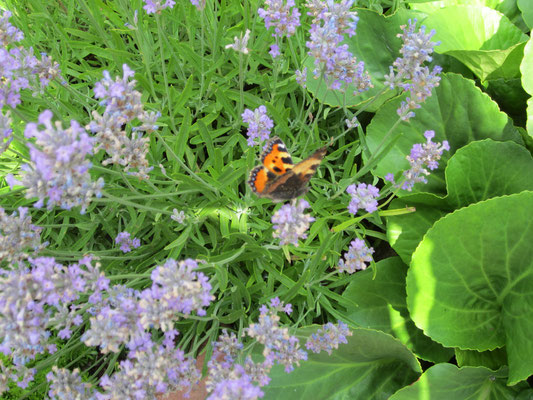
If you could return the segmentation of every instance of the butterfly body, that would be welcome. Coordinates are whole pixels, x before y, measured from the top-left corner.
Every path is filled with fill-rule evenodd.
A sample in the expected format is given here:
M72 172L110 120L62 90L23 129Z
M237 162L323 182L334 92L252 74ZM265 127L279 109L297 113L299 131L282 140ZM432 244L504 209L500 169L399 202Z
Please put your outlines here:
M251 171L248 182L254 193L261 197L269 198L275 202L279 202L293 199L302 195L308 191L308 183L310 179L315 173L327 150L327 146L318 150L309 157L299 163L294 164L290 155L284 143L278 137L274 137L268 142L261 156L262 165L257 166Z

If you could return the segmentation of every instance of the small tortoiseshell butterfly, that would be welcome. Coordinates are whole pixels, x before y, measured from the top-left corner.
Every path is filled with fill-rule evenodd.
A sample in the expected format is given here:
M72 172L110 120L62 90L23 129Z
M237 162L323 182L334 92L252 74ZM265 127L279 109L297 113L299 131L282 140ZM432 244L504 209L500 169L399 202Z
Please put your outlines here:
M282 140L278 137L274 137L267 142L265 149L261 155L261 159L262 165L258 165L251 171L248 182L254 193L261 197L269 198L274 202L279 202L292 199L305 194L308 190L307 184L316 171L326 153L328 146L324 146L307 158L295 165Z

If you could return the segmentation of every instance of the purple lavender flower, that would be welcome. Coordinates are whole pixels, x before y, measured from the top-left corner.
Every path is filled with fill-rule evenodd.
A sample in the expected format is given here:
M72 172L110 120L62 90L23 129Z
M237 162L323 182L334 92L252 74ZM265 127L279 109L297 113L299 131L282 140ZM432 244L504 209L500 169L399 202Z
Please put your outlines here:
M357 238L351 242L349 250L344 255L344 260L340 259L337 267L339 272L346 272L350 274L354 273L357 270L365 270L367 266L366 262L372 262L372 254L374 253L374 249L366 246L365 242L361 239Z
M306 88L307 68L308 67L306 67L301 70L296 70L295 73L295 78L297 83L304 88Z
M276 314L281 311L290 310L290 305L285 306L276 298L271 301L271 307L262 306L260 310L259 322L251 324L245 330L248 336L252 337L265 346L263 353L265 357L265 365L272 366L275 362L285 366L285 372L291 372L294 368L295 363L298 367L300 361L307 359L307 353L299 348L299 338L290 335L288 329L279 326L280 317Z
M72 371L64 368L59 368L54 365L51 370L46 376L47 380L50 384L48 395L50 399L89 399L94 398L94 390L89 383L82 382L81 376L79 374L79 369L77 368Z
M276 238L280 238L280 244L285 245L290 243L298 247L298 239L303 239L307 238L307 231L310 225L315 219L308 214L304 214L304 210L309 207L309 203L301 198L297 204L284 204L272 217L272 221L274 230L273 235Z
M262 105L252 111L252 110L246 108L242 114L243 122L248 124L248 128L247 133L248 137L247 141L249 146L252 147L257 144L259 144L263 141L268 139L274 125L272 120L267 115L267 111L266 106ZM255 143L257 138L259 138L259 142Z
M316 79L323 76L329 88L336 90L343 90L343 84L355 86L354 94L367 90L372 87L369 74L364 69L364 62L358 62L348 48L348 44L340 45L344 38L342 34L354 35L358 18L355 12L348 11L354 0L345 0L336 5L333 1L324 2L312 1L307 4L314 18L310 31L310 40L305 44L309 49L309 53L315 60L315 68L313 72Z
M346 126L348 130L351 129L358 127L360 125L358 120L356 116L354 116L350 119L345 119Z
M395 186L404 190L411 191L415 183L427 183L426 176L431 173L426 168L433 170L438 167L438 161L441 157L444 150L449 151L450 147L446 140L441 143L436 143L432 142L432 138L436 135L434 131L427 131L423 134L427 140L425 144L414 144L409 155L405 157L409 161L411 168L403 172L403 178L405 179L402 184L396 184L392 174L387 174L385 179L393 183Z
M131 235L128 231L123 231L118 234L115 239L115 243L120 245L120 250L122 250L124 254L125 253L129 252L133 249L131 248L136 248L140 247L140 239L136 238L131 239Z
M91 296L90 300L95 306L89 312L95 316L90 318L90 326L81 337L81 341L88 346L99 346L102 353L106 354L110 352L118 353L122 344L128 344L131 350L144 346L140 343L146 340L143 330L139 323L140 313L140 309L138 304L140 295L138 291L119 285L115 285L107 291L107 297L103 298L101 297Z
M265 0L266 9L262 8L258 8L258 15L265 20L265 24L267 31L270 27L274 27L274 33L271 35L278 38L285 36L289 37L295 33L297 27L301 25L299 19L300 13L293 0Z
M328 323L319 329L309 337L306 343L306 348L316 353L319 353L324 350L330 355L332 354L332 350L338 348L340 343L346 344L347 342L346 336L352 336L353 333L349 330L348 325L338 320L338 324Z
M429 34L425 34L425 26L422 26L416 33L416 19L413 21L409 20L408 26L401 26L403 33L397 35L402 38L403 44L400 52L403 56L396 59L390 69L389 75L385 75L385 84L392 89L396 87L401 88L403 92L408 92L408 96L397 111L398 114L405 122L416 114L412 110L420 108L420 104L424 102L431 94L432 89L438 85L440 80L439 75L443 68L435 66L431 72L428 67L421 66L425 62L431 62L432 58L433 48L440 43L431 41L431 37L436 33L433 29Z
M197 9L197 10L201 11L205 8L206 2L206 0L190 0L192 5L194 5Z
M28 212L28 208L20 207L9 216L4 209L0 207L0 261L6 261L10 263L16 263L28 258L27 248L31 248L36 253L48 244L46 243L41 244L40 235L42 228L36 226L31 223L31 217Z
M24 37L23 32L18 29L9 23L9 19L12 15L11 11L5 10L0 14L0 44L2 47L6 47L11 44L21 41Z
M98 400L129 399L153 399L156 395L178 390L188 390L200 380L201 374L195 367L194 359L186 358L182 350L176 349L174 343L170 342L162 347L150 342L143 351L139 351L133 356L120 362L120 369L110 377L104 376L100 382L100 386L104 389L104 393L97 396Z
M12 120L10 116L10 111L8 111L4 114L0 109L0 156L8 148L13 139L12 132L11 123L12 125Z
M122 78L118 77L113 80L108 71L103 71L104 79L96 83L94 89L96 99L101 99L100 104L106 108L102 116L93 110L93 119L87 127L92 132L96 134L96 152L103 149L110 157L102 162L103 165L116 164L123 166L126 172L141 179L148 179L148 174L152 169L147 160L149 137L143 137L142 132L149 133L158 129L156 121L160 115L159 113L145 111L141 99L141 92L134 90L136 80L130 80L135 73L124 63L123 68L124 73ZM141 121L142 125L131 128L131 134L125 129L135 120Z
M20 182L11 180L11 182L21 184L27 188L26 198L38 197L40 199L33 205L38 208L42 207L46 198L48 198L47 206L48 210L57 205L68 210L79 205L83 214L94 196L100 197L100 191L103 186L103 179L99 178L96 182L92 182L89 172L91 164L85 157L92 154L93 141L76 121L72 120L69 129L63 129L60 122L56 122L54 127L51 122L52 112L46 109L39 117L39 124L33 123L28 123L25 130L25 136L29 138L33 137L37 140L34 144L29 143L31 163L22 166L23 174ZM39 130L39 125L44 125L45 129Z
M272 44L270 48L269 54L274 58L278 57L281 54L279 50L279 46L276 44Z
M378 203L376 199L379 195L379 189L372 185L368 185L364 183L361 183L357 185L353 184L349 186L346 191L351 195L351 200L347 210L352 214L355 215L359 209L365 209L369 214L377 210Z
M189 259L179 262L170 258L165 264L153 269L151 277L153 282L152 287L141 292L139 304L140 310L140 318L139 323L146 329L154 327L167 331L171 329L179 314L189 315L194 311L201 316L206 315L205 309L214 298L210 292L212 288L206 276L202 273L196 271L198 264L195 260Z
M234 39L234 43L226 45L225 48L228 49L230 48L236 51L244 54L248 54L249 53L249 49L247 47L248 42L250 38L250 34L251 32L248 28L245 32L244 36L243 37L242 33L240 37L235 36Z
M232 376L227 379L218 382L206 400L224 400L228 399L251 400L261 398L265 395L258 387L254 385L250 376L246 374L244 367L237 364L232 371Z
M77 263L66 267L55 262L54 258L43 257L33 259L29 258L30 268L19 267L11 271L0 269L0 337L4 338L0 346L0 352L11 358L15 366L23 366L39 354L55 351L55 345L50 337L50 328L66 333L65 328L69 331L69 326L81 324L77 306L70 304L78 299L81 293L96 290L96 281L100 275L98 264L94 265L89 257L84 258Z
M151 14L155 13L160 14L162 10L166 9L167 8L173 8L175 4L175 0L143 0L145 4L143 7L147 14Z
M0 11L0 75L2 78L0 81L0 108L7 104L14 109L20 102L20 90L30 88L36 93L41 93L51 80L60 74L59 65L43 54L40 61L33 54L33 50L31 47L27 49L21 46L17 47L12 46L21 40L23 36L22 32L10 24L9 19L12 15L10 11Z

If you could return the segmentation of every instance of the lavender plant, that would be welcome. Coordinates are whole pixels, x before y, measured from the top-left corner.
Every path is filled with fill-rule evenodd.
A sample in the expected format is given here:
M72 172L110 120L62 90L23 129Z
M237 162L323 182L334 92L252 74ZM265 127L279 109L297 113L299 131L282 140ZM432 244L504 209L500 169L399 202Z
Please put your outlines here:
M522 333L530 331L531 219L533 183L526 172L533 167L526 131L530 109L523 93L531 93L529 26L526 7L505 18L508 9L427 3L338 0L224 2L199 0L126 2L111 0L98 7L86 2L52 7L44 1L5 1L0 12L0 397L8 399L159 399L172 392L211 399L374 398L378 390L392 400L433 396L435 386L447 394L459 389L467 398L483 393L490 397L530 398L532 342ZM248 192L245 179L256 164L257 149L270 137L273 127L284 143L263 153L255 177L255 189L284 192L285 204L273 205L268 197Z

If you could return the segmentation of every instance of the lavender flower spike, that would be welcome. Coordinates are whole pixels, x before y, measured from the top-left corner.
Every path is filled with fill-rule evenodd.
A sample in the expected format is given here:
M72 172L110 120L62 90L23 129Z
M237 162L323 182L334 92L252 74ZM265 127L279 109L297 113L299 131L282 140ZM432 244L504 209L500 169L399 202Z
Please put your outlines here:
M345 323L338 321L337 325L330 322L321 327L317 332L312 334L308 339L306 343L306 348L316 353L318 353L324 350L330 355L332 354L332 350L338 348L340 343L346 344L347 342L346 336L351 336L353 334Z
M95 182L91 181L89 170L92 164L85 158L92 153L93 140L76 121L72 120L69 129L63 129L60 121L56 121L55 126L51 123L52 116L51 111L45 110L39 117L39 124L33 123L28 123L25 130L25 136L29 138L36 138L35 145L29 143L31 163L23 166L22 184L27 188L26 198L39 197L34 207L42 207L46 198L48 198L47 208L50 209L57 205L67 210L80 205L83 214L94 196L100 197L100 191L104 183L101 177ZM44 129L39 131L39 125L44 125Z
M249 109L245 109L242 115L243 122L248 124L248 128L247 133L248 137L247 141L249 146L252 147L257 144L255 139L259 139L259 143L269 138L272 129L274 125L273 120L267 116L267 110L265 106L261 105L253 111Z
M228 49L230 48L238 52L240 52L244 54L248 54L249 53L249 49L247 47L248 42L250 38L250 34L251 32L248 28L245 32L244 36L241 34L240 38L236 36L234 38L234 43L226 45L225 48Z
M378 203L376 199L379 195L379 189L372 185L368 185L364 183L361 183L356 186L355 184L349 185L346 191L351 195L351 200L348 209L351 214L355 215L359 209L365 209L369 213L376 211Z
M303 239L307 238L307 231L310 225L315 219L308 214L304 214L304 210L309 207L309 203L301 198L297 204L285 204L273 215L272 220L274 230L273 235L276 238L280 238L280 244L285 245L290 243L298 247L298 239Z
M151 14L155 13L160 14L162 10L166 9L167 8L173 8L175 4L175 0L144 0L145 5L143 7L147 14Z
M366 263L372 261L372 256L371 256L374 252L373 248L367 246L363 240L358 238L351 242L349 250L344 255L344 260L342 259L339 260L338 268L339 272L346 272L350 274L354 273L357 270L364 270L368 267Z
M301 25L299 19L300 13L293 0L265 0L266 9L262 8L258 8L258 15L265 20L265 27L268 29L274 26L274 33L271 35L275 37L292 36L295 32L297 27Z
M125 253L129 252L133 249L131 248L136 248L140 247L140 239L136 238L131 239L131 235L128 231L123 231L118 234L115 239L115 243L120 245L120 250L122 250L124 254Z

